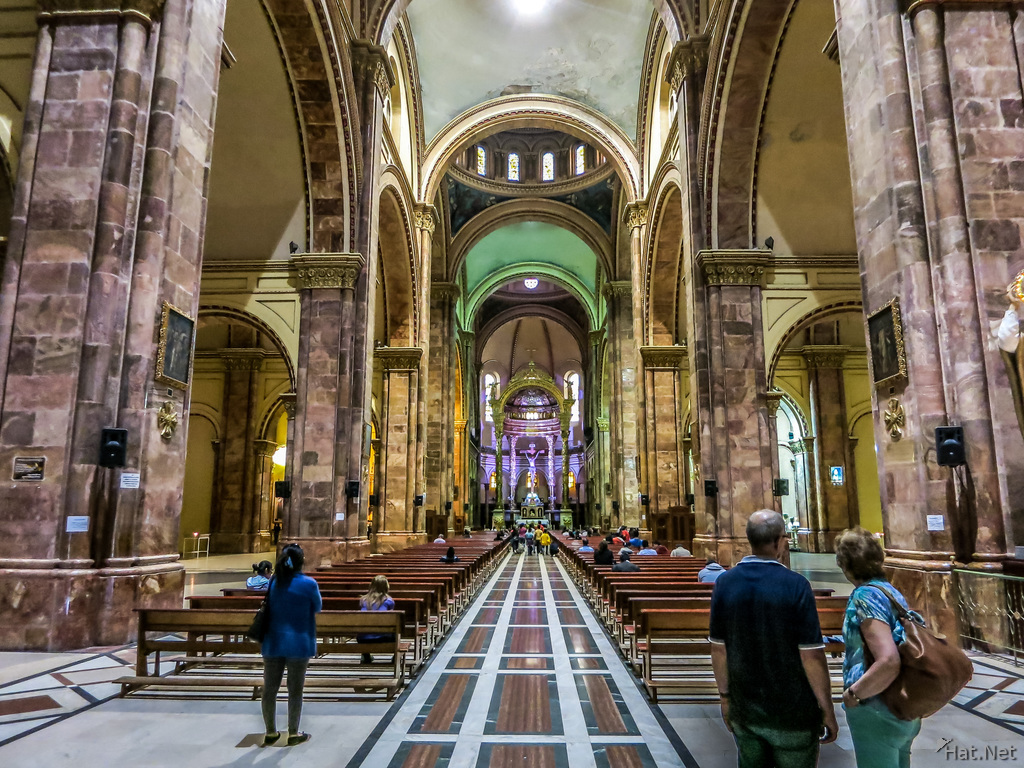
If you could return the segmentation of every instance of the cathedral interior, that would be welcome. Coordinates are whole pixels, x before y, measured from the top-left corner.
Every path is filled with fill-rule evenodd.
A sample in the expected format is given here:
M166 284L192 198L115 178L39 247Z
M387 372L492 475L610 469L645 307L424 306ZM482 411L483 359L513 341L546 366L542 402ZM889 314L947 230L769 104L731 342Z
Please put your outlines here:
M284 541L301 543L311 570L533 519L562 529L631 527L729 567L749 552L745 523L760 508L783 513L794 563L829 563L842 530L861 525L882 539L888 577L935 626L964 637L965 604L997 606L966 623L1000 647L1024 649L1024 620L1008 595L1024 544L1024 6L1011 0L0 0L0 650L68 654L134 643L140 608L181 608L193 560L268 553ZM732 764L733 756L678 756L693 717L664 707L662 745L628 766ZM535 577L557 604L567 571L552 562L495 572L500 587ZM1024 735L1024 702L1010 723L991 738L1009 742ZM3 685L21 677L0 675L0 757L7 739ZM631 690L621 692L641 731L648 727ZM366 708L359 744L385 714ZM568 752L552 765L593 766ZM327 723L326 703L310 709Z

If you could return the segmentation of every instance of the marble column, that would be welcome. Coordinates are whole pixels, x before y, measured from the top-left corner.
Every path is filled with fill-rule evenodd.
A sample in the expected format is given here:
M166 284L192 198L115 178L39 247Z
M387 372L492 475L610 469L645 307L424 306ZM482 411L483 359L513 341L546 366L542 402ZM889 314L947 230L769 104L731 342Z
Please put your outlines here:
M504 505L506 498L504 488L503 431L503 419L495 415L494 420L495 466L496 480L496 485L495 492L498 509L504 509Z
M613 513L611 503L612 499L613 477L610 458L611 454L611 426L610 419L598 418L596 422L597 437L600 447L601 464L599 469L602 480L600 488L597 494L597 503L601 504L601 509L595 511L596 517L593 524L597 526L603 526L606 519L613 525L612 517Z
M605 483L610 482L605 467L605 454L600 425L602 421L601 412L602 404L600 394L603 390L603 345L605 333L603 329L589 331L588 340L590 345L589 366L586 373L588 385L587 390L592 395L585 399L585 425L590 428L590 437L587 447L588 454L593 454L588 477L587 509L589 526L597 524L607 502L604 491ZM603 505L601 510L596 509L597 504Z
M453 486L452 445L454 441L455 399L455 304L460 294L458 286L452 283L435 282L430 285L429 318L429 355L430 359L425 409L426 417L426 451L424 457L425 491L429 506L436 506L440 512L446 501L454 501ZM449 530L453 530L450 519Z
M685 396L681 370L686 358L686 346L645 346L640 349L644 364L645 386L647 391L646 426L648 454L648 465L650 513L666 513L669 508L683 505L686 483L685 474L686 460L683 451L683 410L685 406ZM646 521L645 528L650 528L650 521Z
M795 495L800 526L797 540L800 547L806 551L814 551L818 539L816 531L821 529L820 522L817 489L818 485L817 464L815 460L815 439L812 435L789 442L794 455L794 476L796 487L791 490Z
M638 382L637 363L638 352L634 337L632 284L626 280L606 283L604 290L608 306L609 337L610 341L609 364L613 373L611 377L611 471L613 479L613 500L619 503L618 515L612 514L614 525L639 526L640 508L639 499L640 467L640 423L636 390L643 382Z
M358 502L347 494L347 481L360 479L347 474L351 423L348 417L356 372L352 367L358 324L356 286L365 264L361 255L349 253L297 254L291 258L300 294L300 336L297 372L291 497L281 542L297 542L304 548L308 564L315 566L354 559L366 529L360 523ZM362 430L354 440L362 442Z
M383 553L425 542L425 507L415 507L416 485L416 429L419 375L422 351L419 347L381 347L374 351L375 359L381 367L384 377L383 407L381 417L383 452L381 459L382 471L382 499L379 526L375 535L376 550Z
M273 456L277 448L277 443L272 440L259 439L254 441L253 454L255 465L251 494L255 503L252 532L252 543L250 551L263 551L272 545L272 527L275 514L275 500L273 490Z
M1007 309L1006 287L1024 266L1024 240L1021 235L1024 188L1014 174L1024 140L1019 40L1021 22L1011 3L861 2L835 0L859 254L866 311L871 314L898 299L906 358L905 374L882 384L873 398L886 548L894 583L945 631L955 631L955 607L950 597L950 561L953 556L980 569L998 569L1011 543L1007 534L1024 537L1024 487L1024 441L1016 419L1006 367L988 341L989 325ZM970 486L936 463L934 428L949 424L964 426ZM903 415L902 430L888 428L884 412ZM942 515L942 529L931 530L927 516Z
M807 345L801 350L807 366L811 409L811 422L815 437L814 461L818 480L817 487L818 527L814 534L811 552L833 552L835 538L844 530L859 522L856 488L848 475L853 466L853 452L848 436L849 430L843 366L847 348L828 345ZM843 485L832 484L831 467L841 467L843 475Z
M636 440L637 452L637 497L641 493L647 493L650 487L647 426L645 416L648 406L642 355L639 348L648 342L645 266L645 244L649 213L647 201L639 201L626 206L624 213L624 222L630 234L631 291L632 307L633 344L622 349L624 357L619 360L635 371L635 385L632 389L638 418L635 423L637 434ZM646 511L636 499L636 522L629 525L647 528L645 521L641 520Z
M280 398L287 417L287 438L284 477L285 481L292 483L295 465L295 422L297 410L297 394L292 392L282 394ZM272 526L275 519L280 519L282 524L282 539L287 530L286 520L290 519L292 500L295 494L291 494L288 499L283 499L279 507L275 505L274 515L271 521ZM280 539L278 544L280 548Z
M224 11L223 0L164 5L157 0L53 0L39 5L39 25L7 254L0 291L0 466L11 468L0 526L0 648L50 650L128 643L134 636L135 607L180 606L184 573L178 561L178 528L187 426L182 423L191 372L181 381L158 380L155 362L164 302L195 318ZM127 466L120 470L97 467L100 430L106 426L128 429ZM190 142L179 142L181 122L188 120Z
M769 434L772 448L771 452L773 484L775 479L781 478L777 414L784 394L779 390L771 390L766 393L766 402L769 422ZM781 498L774 496L775 510L782 512Z
M256 420L260 396L259 379L266 352L261 349L232 348L220 351L225 370L222 412L224 416L224 435L221 442L220 481L214 494L210 528L211 537L210 546L211 554L233 554L253 551L257 527L254 522L258 517L258 503L254 495Z
M768 414L765 355L762 314L762 288L769 252L757 250L700 251L696 261L700 273L703 313L701 320L706 332L703 351L692 364L698 373L692 379L699 406L709 401L709 411L699 411L699 445L702 480L717 483L717 494L704 496L704 514L698 516L695 555L716 551L720 562L728 566L750 552L744 529L751 513L764 508L773 509L771 439ZM705 490L698 487L698 496Z

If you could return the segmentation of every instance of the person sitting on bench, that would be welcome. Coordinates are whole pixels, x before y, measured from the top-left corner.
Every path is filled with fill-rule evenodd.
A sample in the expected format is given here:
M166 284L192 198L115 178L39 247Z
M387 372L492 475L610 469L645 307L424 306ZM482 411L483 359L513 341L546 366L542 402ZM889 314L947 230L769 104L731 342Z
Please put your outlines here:
M452 563L459 562L460 560L456 555L454 546L449 546L446 555L443 557L439 558L439 562Z
M252 565L254 575L247 578L246 583L246 588L256 590L267 590L273 570L273 566L270 561L264 560Z
M385 575L377 575L372 580L367 594L360 598L360 611L387 611L394 610L394 601L389 594L389 583ZM362 633L357 635L356 639L358 643L373 643L394 641L394 635L390 633L379 634L371 633ZM372 663L374 657L369 653L362 653L361 658L362 663Z
M617 572L635 572L641 570L638 566L630 561L631 553L628 549L624 548L619 551L620 562L612 567L612 571Z

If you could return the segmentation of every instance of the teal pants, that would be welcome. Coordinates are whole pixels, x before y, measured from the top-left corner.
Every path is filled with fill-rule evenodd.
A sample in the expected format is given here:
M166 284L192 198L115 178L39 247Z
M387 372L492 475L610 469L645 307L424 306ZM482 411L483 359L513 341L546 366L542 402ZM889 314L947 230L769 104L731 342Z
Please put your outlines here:
M744 725L731 721L732 728L738 751L738 768L801 768L816 768L819 751L819 734L812 730L794 731L756 725Z
M879 699L869 699L863 704L852 709L844 707L848 726L853 740L858 768L909 768L911 746L921 727L921 720L905 721L896 718Z

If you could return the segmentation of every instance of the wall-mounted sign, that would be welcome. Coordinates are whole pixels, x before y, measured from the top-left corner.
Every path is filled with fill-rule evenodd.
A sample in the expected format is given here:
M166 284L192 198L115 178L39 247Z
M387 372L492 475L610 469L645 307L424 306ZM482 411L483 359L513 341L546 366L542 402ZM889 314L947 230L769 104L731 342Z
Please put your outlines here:
M138 489L140 486L140 473L134 472L122 472L120 479L120 489Z
M68 516L66 519L66 532L88 532L90 518L87 516Z
M926 515L927 525L927 531L940 531L944 530L944 515Z
M15 457L13 465L12 479L18 481L40 481L44 479L45 457Z
M840 466L830 466L830 480L832 485L837 486L843 486L845 482L845 478L844 467Z

